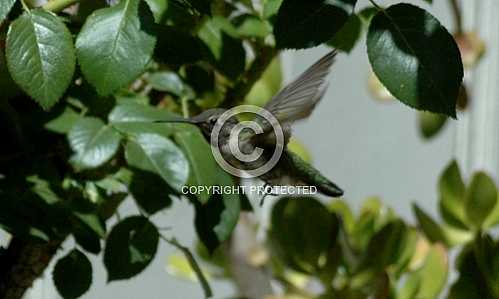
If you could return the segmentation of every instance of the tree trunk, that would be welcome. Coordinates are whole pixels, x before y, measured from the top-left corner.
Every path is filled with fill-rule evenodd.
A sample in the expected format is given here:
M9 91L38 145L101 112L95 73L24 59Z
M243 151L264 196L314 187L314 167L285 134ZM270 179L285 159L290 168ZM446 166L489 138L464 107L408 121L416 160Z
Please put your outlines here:
M35 280L41 276L62 243L62 240L58 241L52 240L46 243L38 243L30 241L24 241L14 237L10 242L8 249L0 255L0 298L5 299L21 299L25 293L32 285Z

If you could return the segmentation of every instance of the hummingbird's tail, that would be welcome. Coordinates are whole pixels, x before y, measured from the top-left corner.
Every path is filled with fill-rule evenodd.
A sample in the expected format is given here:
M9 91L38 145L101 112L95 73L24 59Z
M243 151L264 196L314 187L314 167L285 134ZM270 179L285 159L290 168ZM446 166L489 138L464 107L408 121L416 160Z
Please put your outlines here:
M299 176L302 181L308 185L317 187L318 191L325 195L333 197L339 197L344 194L343 190L334 183L324 176L316 169L310 165L302 159L297 155L288 150L286 153L289 158L292 165L296 168L296 172Z

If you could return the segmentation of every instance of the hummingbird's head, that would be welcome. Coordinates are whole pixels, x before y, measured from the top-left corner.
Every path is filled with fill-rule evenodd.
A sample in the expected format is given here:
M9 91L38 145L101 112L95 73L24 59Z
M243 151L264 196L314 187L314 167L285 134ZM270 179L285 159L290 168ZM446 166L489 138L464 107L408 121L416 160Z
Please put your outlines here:
M211 133L216 123L219 118L226 110L221 108L214 108L205 111L196 116L190 118L190 122L195 125L199 127L205 137L209 139L211 135Z

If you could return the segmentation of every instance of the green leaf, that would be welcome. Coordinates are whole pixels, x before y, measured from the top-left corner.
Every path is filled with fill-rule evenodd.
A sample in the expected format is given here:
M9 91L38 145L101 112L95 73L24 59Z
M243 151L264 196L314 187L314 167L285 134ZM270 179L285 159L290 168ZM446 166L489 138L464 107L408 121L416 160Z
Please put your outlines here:
M61 97L71 82L75 67L75 57L72 38L71 34L64 24L55 14L39 9L24 13L11 24L7 37L6 54L8 67L13 79L22 89L45 109L52 107Z
M0 2L0 23L2 23L5 19L14 5L16 1L17 0L2 0L4 1Z
M164 17L167 10L168 4L168 0L145 0L149 6L149 7L153 14L156 23L161 23Z
M439 224L428 215L414 203L413 206L413 211L419 224L420 229L423 231L428 240L434 243L440 242L447 245L447 240L443 230Z
M337 32L331 40L327 42L328 45L349 54L356 44L361 35L362 31L362 23L360 18L356 14L352 14L348 19L341 29Z
M465 198L465 206L466 216L468 220L475 228L480 229L483 223L495 206L498 198L497 191L494 181L484 172L476 172L474 175L466 191Z
M344 26L353 10L357 0L313 0L309 1L291 0L284 0L280 7L274 27L274 33L276 40L277 47L281 49L289 48L298 49L314 47L329 40Z
M438 134L444 126L448 118L444 115L423 111L418 112L419 126L419 131L421 136L426 139L430 139Z
M415 298L437 298L446 285L448 274L448 260L447 253L443 246L437 244L432 246L425 260L423 267L419 271L420 279L419 290Z
M264 5L263 14L264 18L268 19L273 17L278 14L279 9L282 4L283 0L266 0Z
M150 172L134 169L129 188L131 194L133 198L137 203L147 214L151 215L170 206L172 202L169 194L175 193L171 188L162 178L155 174Z
M186 3L187 4L199 12L207 15L211 15L211 0L177 0L177 1Z
M50 131L62 134L67 134L78 120L80 120L82 117L71 108L67 107L62 113L55 118L46 123L44 127Z
M464 208L465 188L457 162L454 159L446 168L440 177L438 185L439 195L439 208L445 222L452 226L465 229L467 228Z
M194 94L193 90L187 85L184 83L177 73L166 71L152 73L147 79L152 88L161 91L168 92L180 97L184 97L193 98Z
M456 103L463 76L463 68L459 50L451 34L440 24L438 20L425 10L409 4L397 4L379 12L371 21L367 37L367 44L369 60L375 74L392 95L405 104L416 109L445 114L452 117L456 117Z
M236 27L239 35L243 37L250 38L256 37L257 38L264 38L270 34L272 30L268 22L266 22L259 18L253 15L243 15L238 18Z
M107 239L104 255L104 264L108 273L108 282L116 280L131 278L144 270L150 263L156 254L159 238L159 234L156 227L147 218L140 216L131 216L123 220L113 227Z
M156 41L153 28L154 24L153 16L146 3L139 0L123 0L114 6L95 11L86 21L76 40L77 54L84 76L96 88L98 93L102 95L109 95L133 81L144 71L152 56Z
M110 126L103 123L100 119L91 117L83 118L76 122L68 133L68 137L71 148L75 151L75 156L71 159L76 165L77 167L86 168L95 168L107 162L117 152L121 138L119 134Z
M198 237L212 254L222 242L228 240L239 219L239 214L241 209L240 198L238 194L226 193L224 194L214 194L206 204L200 204L199 202L195 202L196 213L195 216L195 226ZM232 187L234 184L230 176L226 176L218 184L218 186L227 186Z
M208 47L211 52L213 62L220 71L230 79L235 79L244 71L246 55L242 42L239 38L236 28L226 19L220 16L216 16L204 23L204 24L199 31L199 37Z
M454 283L451 287L447 299L458 299L481 298L494 298L487 288L486 278L484 276L477 261L473 246L468 246L463 248L457 260L457 269L460 277Z
M202 134L197 130L193 130L191 131L182 131L175 133L175 141L181 146L190 162L190 172L189 185L194 186L203 186L207 188L201 192L197 196L202 203L206 203L210 199L210 194L207 189L208 187L215 186L221 181L226 180L225 176L229 175L219 167L212 155L210 146L206 141Z
M189 164L183 152L170 140L160 135L145 133L138 135L127 142L125 153L126 159L129 165L145 171L149 171L159 175L174 189L178 191L186 184L189 174Z
M131 135L135 135L143 133L151 133L161 135L165 137L172 135L175 130L175 124L169 123L155 123L156 121L163 120L170 120L174 118L178 119L178 116L165 109L158 109L150 106L129 102L127 103L118 105L113 109L109 115L109 121L114 128L123 133Z
M279 255L292 267L296 270L308 273L317 273L322 267L326 266L326 262L323 258L336 242L336 238L338 231L338 224L335 220L334 215L330 214L326 207L312 197L294 198L287 197L278 201L273 208L272 213L272 226L270 235Z
M74 249L57 262L53 271L53 281L59 293L63 298L68 299L78 298L85 293L89 289L92 282L92 265L86 256L81 251Z

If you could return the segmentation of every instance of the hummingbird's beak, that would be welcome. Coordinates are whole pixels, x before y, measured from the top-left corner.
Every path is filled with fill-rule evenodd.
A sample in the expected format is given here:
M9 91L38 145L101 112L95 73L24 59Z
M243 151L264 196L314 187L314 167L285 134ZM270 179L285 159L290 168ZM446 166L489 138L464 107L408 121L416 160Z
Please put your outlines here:
M188 118L178 117L172 117L172 118L165 120L158 120L153 122L156 123L182 123L197 124L197 122L193 120Z

